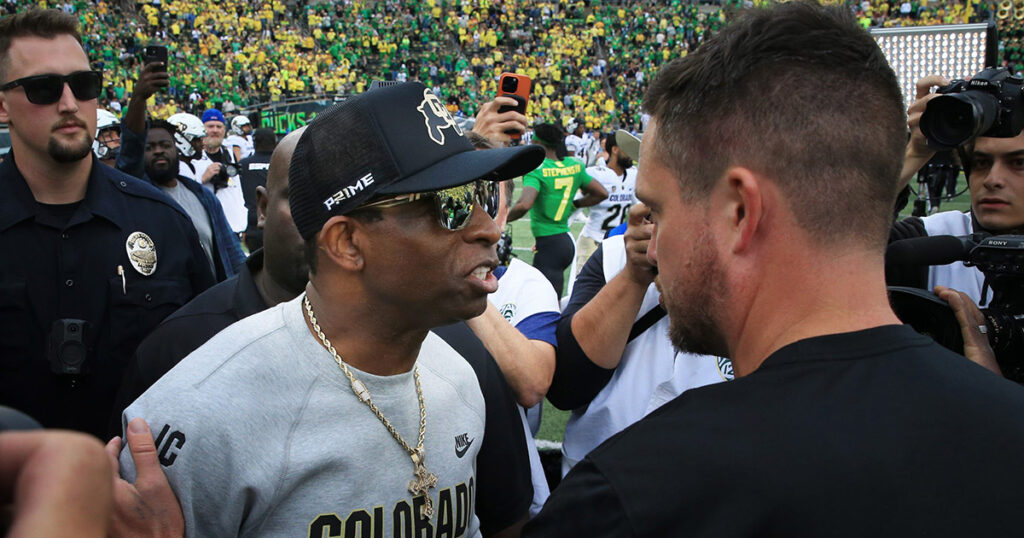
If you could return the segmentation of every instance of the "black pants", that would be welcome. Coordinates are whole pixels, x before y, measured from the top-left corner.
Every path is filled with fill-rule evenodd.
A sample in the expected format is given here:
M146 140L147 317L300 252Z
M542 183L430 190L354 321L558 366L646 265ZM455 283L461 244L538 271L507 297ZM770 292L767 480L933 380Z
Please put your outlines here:
M549 236L537 237L535 245L536 251L533 262L533 266L541 271L554 288L558 296L562 297L564 282L564 272L573 259L575 251L572 240L568 233L564 233Z

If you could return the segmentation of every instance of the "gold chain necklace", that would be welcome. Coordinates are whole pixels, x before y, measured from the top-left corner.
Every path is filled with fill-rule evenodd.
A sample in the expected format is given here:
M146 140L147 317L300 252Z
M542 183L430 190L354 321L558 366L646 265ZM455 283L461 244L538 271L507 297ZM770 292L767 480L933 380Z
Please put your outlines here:
M425 457L424 446L426 415L418 370L418 366L414 365L413 374L419 407L420 420L417 445L414 449L403 439L396 429L373 402L368 387L354 376L319 326L307 296L302 300L310 322L316 334L350 382L351 388L359 400L366 404L394 438L409 455L414 465L414 479L409 484L409 491L415 496L424 496L424 503L421 507L422 517L431 518L434 513L429 489L437 486L437 477L426 469L424 462Z

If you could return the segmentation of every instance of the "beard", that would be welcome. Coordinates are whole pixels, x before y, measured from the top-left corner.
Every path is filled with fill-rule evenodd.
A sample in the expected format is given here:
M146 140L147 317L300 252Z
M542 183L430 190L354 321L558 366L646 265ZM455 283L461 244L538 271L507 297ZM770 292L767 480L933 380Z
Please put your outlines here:
M629 157L624 155L620 155L618 159L618 166L625 170L629 169L633 164L633 160Z
M161 185L166 185L173 179L177 177L179 169L178 161L176 160L170 160L168 164L165 168L157 168L146 164L145 171L150 180Z
M728 356L729 352L725 338L717 324L728 291L725 285L725 274L707 230L702 230L697 239L691 263L685 269L684 279L678 279L666 287L665 274L660 275L661 283L666 292L662 297L670 319L669 337L677 351L705 355Z
M223 135L222 137L216 137L208 135L203 138L203 147L205 151L209 154L214 154L220 151L224 139Z
M72 163L84 159L92 151L93 136L86 132L82 138L69 142L63 142L54 137L49 138L47 146L47 152L57 163Z

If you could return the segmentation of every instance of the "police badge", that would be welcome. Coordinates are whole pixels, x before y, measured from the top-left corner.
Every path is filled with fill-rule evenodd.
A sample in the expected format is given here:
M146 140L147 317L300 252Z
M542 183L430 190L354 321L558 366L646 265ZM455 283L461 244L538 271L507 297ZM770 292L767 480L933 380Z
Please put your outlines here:
M129 235L126 242L126 249L130 263L134 267L136 271L145 276L151 276L155 271L157 264L157 256L154 243L150 237L145 233L137 230Z

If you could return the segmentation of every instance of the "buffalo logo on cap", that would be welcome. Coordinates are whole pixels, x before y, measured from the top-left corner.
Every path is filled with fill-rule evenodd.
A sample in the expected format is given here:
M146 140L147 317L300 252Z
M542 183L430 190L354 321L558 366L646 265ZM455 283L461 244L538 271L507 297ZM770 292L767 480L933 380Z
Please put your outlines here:
M439 98L428 89L424 89L423 93L424 99L417 108L423 115L425 119L425 124L430 138L439 145L443 145L445 141L444 129L452 128L459 137L463 135L462 129L457 124Z

